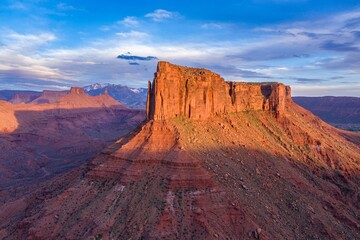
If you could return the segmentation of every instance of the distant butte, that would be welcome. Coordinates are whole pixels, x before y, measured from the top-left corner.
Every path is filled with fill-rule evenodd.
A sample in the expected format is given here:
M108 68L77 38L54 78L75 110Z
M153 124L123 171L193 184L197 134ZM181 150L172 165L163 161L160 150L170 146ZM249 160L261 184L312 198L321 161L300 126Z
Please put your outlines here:
M70 92L70 94L84 94L84 89L81 87L71 87Z

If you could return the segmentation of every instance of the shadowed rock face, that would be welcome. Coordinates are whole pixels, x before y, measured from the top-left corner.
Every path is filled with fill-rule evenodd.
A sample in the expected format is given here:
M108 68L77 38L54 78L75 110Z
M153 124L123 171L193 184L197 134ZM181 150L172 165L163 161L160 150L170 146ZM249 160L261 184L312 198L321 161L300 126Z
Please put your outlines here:
M201 69L185 67L174 65L167 62L159 62L157 71L153 83L149 83L148 89L149 93L148 95L147 114L148 119L160 120L164 120L179 116L184 116L192 119L203 120L220 113L227 113L254 110L258 110L269 111L278 116L284 111L286 102L291 99L290 88L280 83L255 83L233 82L226 82L217 74L205 69Z

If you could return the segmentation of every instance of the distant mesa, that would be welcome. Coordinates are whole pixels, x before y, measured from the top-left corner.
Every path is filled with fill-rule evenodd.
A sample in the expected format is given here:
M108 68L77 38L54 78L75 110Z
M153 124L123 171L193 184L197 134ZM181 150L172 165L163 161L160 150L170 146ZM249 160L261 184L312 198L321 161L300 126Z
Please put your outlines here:
M84 89L80 87L71 87L70 92L70 94L84 94Z
M68 91L59 91L45 90L42 92L33 92L19 91L12 96L8 101L12 103L13 104L50 104L54 103L59 99L64 96L68 94Z
M66 91L58 91L44 90L41 95L37 98L30 102L30 104L50 104L54 103L59 99L62 97L66 96L69 93Z
M10 102L13 104L29 103L40 97L43 94L39 93L34 93L22 92L18 92L20 93L16 93L9 101Z
M42 112L56 110L58 114L60 111L66 112L70 110L77 110L80 112L103 110L112 111L125 110L129 109L108 94L108 90L106 88L104 94L100 94L96 96L92 96L86 93L82 87L71 87L70 91L56 91L44 90L39 97L26 104L12 104L8 102L5 104L1 103L0 119L4 119L4 121L0 121L0 132L12 132L18 128L18 122L14 113L21 111L40 111ZM26 99L26 94L22 95L18 95L17 99L22 100Z
M284 112L286 102L291 101L291 91L290 87L278 82L268 83L225 82L224 79L217 74L205 69L192 68L179 66L166 62L159 62L157 72L152 84L149 81L148 88L147 119L164 120L178 116L182 116L194 119L203 120L208 118L217 114L254 110L259 110L271 112L278 117Z
M83 87L71 87L70 91L64 96L58 99L55 103L60 106L73 108L85 107L96 108L101 108L105 107L112 108L116 107L122 109L126 109L126 107L119 102L117 101L108 94L108 91L106 87L104 94L102 94L95 96L91 96L85 92Z

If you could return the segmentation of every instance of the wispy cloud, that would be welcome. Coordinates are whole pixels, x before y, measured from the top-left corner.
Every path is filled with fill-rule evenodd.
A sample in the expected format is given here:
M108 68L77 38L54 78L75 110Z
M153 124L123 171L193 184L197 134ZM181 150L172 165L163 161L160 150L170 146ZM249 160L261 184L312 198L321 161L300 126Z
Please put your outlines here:
M122 20L117 22L117 23L122 25L131 27L135 27L139 25L139 22L136 17L128 16L126 17Z
M314 78L310 78L296 77L291 78L296 81L298 83L309 84L320 83L325 81L324 79Z
M107 25L101 26L100 29L102 31L109 31L116 30L120 29L124 27L131 28L135 28L139 27L140 23L140 22L136 17L130 16L128 16L123 19L115 22L115 23Z
M146 14L145 17L151 18L153 21L160 22L165 20L174 19L180 18L181 15L179 13L175 12L168 11L163 9L158 9L153 12Z
M26 6L27 5L19 1L14 1L10 3L8 7L8 9L19 10L26 10L29 8Z
M212 22L207 23L203 24L202 23L201 28L206 29L222 29L228 26L228 24L222 23Z
M77 80L74 78L62 71L56 66L51 66L51 60L38 50L57 39L55 35L48 32L44 32L37 34L23 34L13 31L4 31L1 35L3 44L0 47L0 59L2 59L0 66L0 82L3 84L8 84L12 83L15 85L20 85L27 82L32 82L43 83L43 85L47 85L51 83L65 84L67 82L73 82Z
M128 32L119 32L115 34L118 36L124 38L129 38L138 39L142 38L149 37L149 34L148 34L144 32L136 31L132 30Z
M2 49L23 51L31 49L37 46L43 45L55 40L56 40L56 36L52 33L48 32L45 32L37 34L21 34L14 31L6 31L1 34L3 46Z
M359 93L360 91L360 86L359 82L354 84L326 85L313 85L309 86L303 85L293 85L292 88L292 95L295 96L356 96L360 97Z
M321 48L325 50L333 51L348 52L355 52L359 51L359 48L355 46L353 42L338 43L332 40L327 40L329 41L325 41L321 44Z
M59 3L56 5L57 9L65 11L73 11L78 9L73 6L62 2L60 3Z

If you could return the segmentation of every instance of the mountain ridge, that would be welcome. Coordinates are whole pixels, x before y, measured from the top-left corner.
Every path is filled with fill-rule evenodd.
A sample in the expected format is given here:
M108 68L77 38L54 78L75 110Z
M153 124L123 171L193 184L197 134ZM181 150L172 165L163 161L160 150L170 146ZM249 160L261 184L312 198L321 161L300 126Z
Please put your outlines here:
M147 90L146 88L132 88L119 84L104 84L94 83L96 84L89 85L84 87L85 92L90 95L95 96L100 94L104 94L107 88L109 95L129 108L138 109L145 109L146 104Z

